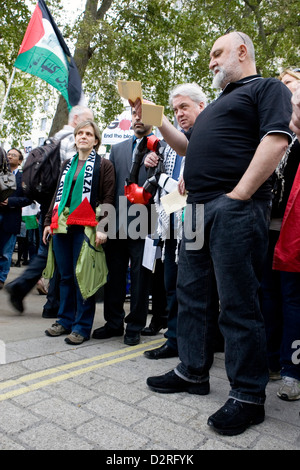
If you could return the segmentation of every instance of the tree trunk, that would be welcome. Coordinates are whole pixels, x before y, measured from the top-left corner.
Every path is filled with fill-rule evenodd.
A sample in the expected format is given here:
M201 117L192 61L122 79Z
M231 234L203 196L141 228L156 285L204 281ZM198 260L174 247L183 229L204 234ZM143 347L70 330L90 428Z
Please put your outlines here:
M87 0L84 15L79 30L78 41L77 39L74 55L74 60L77 66L81 78L83 78L89 61L92 56L93 51L90 45L94 35L96 25L102 20L114 1L112 0L102 0L101 5L97 11L98 0ZM49 134L51 136L60 130L68 121L68 109L67 104L64 98L60 96L58 104Z

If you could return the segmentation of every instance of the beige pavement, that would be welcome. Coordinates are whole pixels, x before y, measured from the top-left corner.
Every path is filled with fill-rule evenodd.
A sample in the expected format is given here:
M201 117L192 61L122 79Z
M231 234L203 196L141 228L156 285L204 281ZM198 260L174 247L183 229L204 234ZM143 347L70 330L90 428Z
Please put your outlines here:
M110 459L126 450L131 455L144 456L144 461L161 452L196 457L202 450L300 450L300 401L287 403L276 397L278 382L270 382L267 389L266 420L261 425L252 427L239 436L231 437L220 436L207 426L207 418L226 402L229 388L224 366L224 354L217 353L211 372L211 394L202 397L185 393L173 394L158 394L149 390L145 383L147 376L161 374L173 368L177 363L177 358L155 361L147 360L143 354L145 350L164 343L163 333L153 337L143 337L140 345L132 347L124 345L122 336L101 341L92 339L77 347L67 345L62 338L50 338L44 335L44 330L52 321L40 317L46 297L39 295L35 289L26 297L24 314L18 315L9 304L6 292L0 291L0 360L5 354L6 363L0 366L0 450L106 450ZM102 309L103 305L98 302L94 328L104 325ZM20 274L24 268L13 267L9 275L9 280Z

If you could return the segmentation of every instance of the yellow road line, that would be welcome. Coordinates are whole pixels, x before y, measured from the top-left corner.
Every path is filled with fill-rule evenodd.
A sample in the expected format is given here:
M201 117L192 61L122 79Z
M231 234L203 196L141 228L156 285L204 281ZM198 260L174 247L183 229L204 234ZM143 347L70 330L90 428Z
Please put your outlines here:
M154 340L150 342L131 347L126 348L86 359L44 370L23 376L17 379L4 382L0 384L1 389L7 388L22 383L67 370L93 362L119 355L122 356L103 362L99 363L60 375L14 390L1 394L0 395L0 402L47 386L56 383L90 372L94 370L125 361L142 355L145 350L154 345L163 341L162 339L158 340ZM127 354L128 352L143 348L143 350Z

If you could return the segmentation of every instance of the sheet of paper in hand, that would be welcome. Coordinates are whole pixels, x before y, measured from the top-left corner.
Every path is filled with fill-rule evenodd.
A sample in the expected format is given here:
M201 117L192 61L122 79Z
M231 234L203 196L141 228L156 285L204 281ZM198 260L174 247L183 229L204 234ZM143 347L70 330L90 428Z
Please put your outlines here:
M160 127L162 124L163 115L164 111L164 106L156 105L152 103L146 102L142 97L142 89L140 81L134 81L118 80L117 83L118 91L121 97L125 99L130 100L134 103L138 98L141 100L142 106L142 120L144 124Z

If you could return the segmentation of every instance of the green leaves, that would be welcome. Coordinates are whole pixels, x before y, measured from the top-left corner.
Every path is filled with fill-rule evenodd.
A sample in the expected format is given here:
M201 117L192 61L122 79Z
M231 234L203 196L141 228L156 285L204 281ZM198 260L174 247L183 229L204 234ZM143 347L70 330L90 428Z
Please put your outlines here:
M171 88L179 83L196 81L210 98L215 97L211 85L211 75L208 68L210 49L215 40L230 27L248 34L254 41L258 71L264 76L277 76L281 67L292 65L299 66L299 0L110 0L86 0L85 9L76 21L64 17L63 2L52 0L47 3L72 51L82 78L86 96L90 96L90 105L94 110L97 122L104 128L122 109L122 103L116 89L117 79L141 80L145 97L164 106L167 113L171 118L173 114L168 108L168 95ZM31 16L24 1L8 0L5 8L0 9L0 84L0 94L7 85L23 36ZM28 128L33 104L37 105L36 98L36 80L17 73L5 115L9 130L19 140ZM67 116L60 105L52 126L60 128ZM15 109L23 107L20 113ZM13 98L19 106L12 103Z

